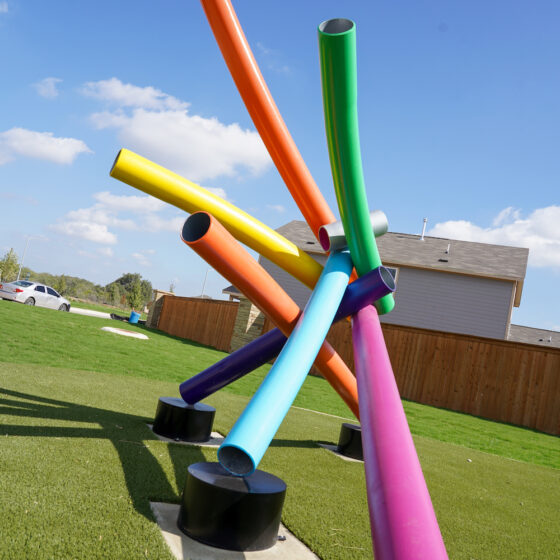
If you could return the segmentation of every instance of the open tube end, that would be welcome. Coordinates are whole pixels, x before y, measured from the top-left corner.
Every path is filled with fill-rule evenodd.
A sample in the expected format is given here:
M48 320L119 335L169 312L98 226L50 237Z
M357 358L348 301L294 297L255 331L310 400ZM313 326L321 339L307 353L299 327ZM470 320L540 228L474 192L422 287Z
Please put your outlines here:
M387 267L381 266L379 269L379 273L384 283L389 288L391 292L394 292L396 288L395 279Z
M322 247L326 252L330 252L330 241L328 233L325 227L321 226L319 230L319 241Z
M211 222L211 216L206 212L196 212L187 218L183 226L181 233L181 239L188 244L200 240L209 230Z
M109 174L111 176L113 176L113 172L121 155L122 154L124 149L122 148L121 148L118 153L114 161Z
M355 25L353 21L348 19L342 18L334 18L334 19L323 21L319 26L319 32L330 35L340 35L348 32L352 30Z
M218 459L220 463L227 471L236 476L247 476L251 474L255 471L255 465L251 457L244 451L240 448L236 446L226 444L221 446L218 451Z

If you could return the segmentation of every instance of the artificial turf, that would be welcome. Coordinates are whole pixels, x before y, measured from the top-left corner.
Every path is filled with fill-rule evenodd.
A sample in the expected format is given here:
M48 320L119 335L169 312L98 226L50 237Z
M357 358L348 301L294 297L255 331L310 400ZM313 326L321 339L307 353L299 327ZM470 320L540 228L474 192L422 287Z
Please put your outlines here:
M7 325L7 336L0 337L0 360L16 363L29 363L158 380L180 382L198 373L228 354L157 331L108 320L29 307L0 300L0 324ZM528 429L486 420L467 415L405 401L404 406L412 433L514 459L560 468L560 438ZM308 376L293 405L355 420L350 411L326 381L319 377ZM271 366L265 365L227 387L223 391L243 396L252 396ZM151 338L147 341L124 337L99 330L104 325L118 326L145 333Z
M102 320L0 302L0 320L5 332L0 342L0 535L0 558L171 558L149 511L149 500L178 502L189 463L216 459L215 450L159 442L145 426L153 417L159 395L177 396L177 382L224 354L153 332L147 342L101 332ZM405 403L413 433L420 433L415 441L450 559L560 558L560 470L533 463L560 464L559 438L412 403ZM317 446L318 442L336 443L341 422L340 418L292 408L260 466L289 483L282 521L323 559L371 558L371 547L362 463L348 463ZM236 393L223 391L208 399L218 409L214 429L226 434L267 368L235 388ZM311 377L304 387L306 407L348 416L343 407L336 408L337 398L323 380ZM447 439L482 449L486 452L451 443ZM519 461L498 456L513 454Z

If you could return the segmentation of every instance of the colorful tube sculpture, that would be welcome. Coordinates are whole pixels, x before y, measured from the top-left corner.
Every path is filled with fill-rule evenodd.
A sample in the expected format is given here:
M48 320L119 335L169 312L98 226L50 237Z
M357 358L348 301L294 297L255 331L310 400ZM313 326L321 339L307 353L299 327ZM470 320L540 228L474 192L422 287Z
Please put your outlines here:
M191 215L185 222L182 232L182 239L188 245L251 300L287 337L291 333L301 312L298 306L259 264L227 231L214 217L205 212L198 212ZM355 415L359 418L356 380L344 362L329 343L324 341L316 360L317 368L343 399Z
M159 199L169 203L190 213L202 210L208 211L218 219L234 237L278 265L310 288L313 288L322 270L322 266L294 244L264 224L220 197L155 163L126 149L121 149L109 174L113 177Z
M322 226L319 230L319 241L321 245L326 252L333 250L342 250L348 246L348 243L342 221L338 221ZM388 230L388 221L385 213L380 210L375 210L369 213L371 226L373 233L376 238L385 234Z
M348 251L331 253L323 272L304 310L286 344L266 377L218 450L218 458L221 465L234 475L243 476L250 475L257 467L299 391L330 327L346 288L353 265Z
M354 22L346 19L334 19L322 23L319 27L319 44L324 108L327 140L334 183L339 209L349 247L358 277L381 265L381 261L371 226L363 176L358 128L357 105L356 46ZM394 297L390 294L374 303L381 315L390 312L394 306Z
M195 404L276 357L286 342L286 338L280 330L275 328L232 353L210 367L182 383L179 389L182 397L188 404ZM334 318L335 322L349 316L387 294L393 292L395 288L394 280L390 272L384 267L380 267L363 276L347 286L345 293L339 308Z
M333 222L335 218L314 181L289 132L268 89L238 20L230 0L201 0L205 13L229 70L250 115L274 163L308 224L317 238L320 226Z
M366 482L375 557L379 560L406 560L417 559L436 560L447 559L446 551L407 422L387 351L377 313L371 305L359 311L352 319L353 344L358 385Z

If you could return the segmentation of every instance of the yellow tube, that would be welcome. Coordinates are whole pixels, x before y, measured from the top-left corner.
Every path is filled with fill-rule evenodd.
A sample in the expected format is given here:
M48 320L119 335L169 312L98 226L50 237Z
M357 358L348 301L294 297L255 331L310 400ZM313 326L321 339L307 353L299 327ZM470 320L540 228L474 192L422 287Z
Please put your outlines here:
M167 202L190 213L203 210L213 215L238 240L273 262L309 287L314 287L322 271L323 267L301 249L281 235L240 209L203 188L133 152L126 149L121 149L110 172L111 176L163 201Z

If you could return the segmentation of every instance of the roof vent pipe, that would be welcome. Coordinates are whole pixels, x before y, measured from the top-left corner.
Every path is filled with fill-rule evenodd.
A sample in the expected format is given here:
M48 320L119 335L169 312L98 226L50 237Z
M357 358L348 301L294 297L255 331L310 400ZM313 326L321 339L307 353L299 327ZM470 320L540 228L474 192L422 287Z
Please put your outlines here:
M449 243L445 252L447 254L451 253L450 252L450 248L451 244Z
M420 240L423 241L424 241L425 232L428 219L426 217L424 218L423 219L423 225L422 232Z

